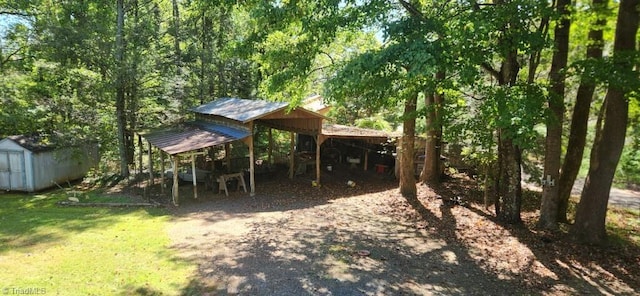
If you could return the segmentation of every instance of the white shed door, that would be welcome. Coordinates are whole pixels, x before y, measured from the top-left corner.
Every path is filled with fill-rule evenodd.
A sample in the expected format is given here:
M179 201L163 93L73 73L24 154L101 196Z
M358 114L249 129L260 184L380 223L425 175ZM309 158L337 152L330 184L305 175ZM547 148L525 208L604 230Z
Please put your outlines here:
M5 190L26 190L26 176L24 154L22 151L0 151L0 189Z

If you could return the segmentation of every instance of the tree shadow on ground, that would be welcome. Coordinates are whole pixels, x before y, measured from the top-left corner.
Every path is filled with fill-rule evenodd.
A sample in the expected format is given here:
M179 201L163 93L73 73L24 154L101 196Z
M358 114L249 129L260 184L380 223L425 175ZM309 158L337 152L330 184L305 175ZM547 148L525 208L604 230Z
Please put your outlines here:
M348 207L336 208L323 207L296 211L271 219L254 220L245 234L236 238L188 243L177 246L184 253L192 254L191 260L200 262L201 277L216 283L219 294L268 295L371 295L439 293L450 295L463 295L484 294L488 291L499 291L506 294L517 294L522 293L514 279L501 279L480 269L466 254L466 250L453 239L434 238L439 230L417 229L410 225L382 217L383 213L372 215L364 208L355 210ZM446 215L441 223L452 223L453 215Z
M260 295L290 294L305 295L445 294L449 295L500 294L633 294L633 289L638 287L638 264L622 264L623 259L638 263L637 249L625 256L602 249L572 245L560 235L555 236L536 232L528 221L525 225L505 225L496 220L489 210L484 209L475 181L464 178L452 178L435 190L419 184L419 195L414 199L405 199L399 195L396 180L377 179L373 182L362 177L356 189L345 186L340 182L325 182L321 188L310 187L308 180L285 179L262 183L257 195L253 198L242 193L186 202L173 210L176 231L185 233L174 234L174 247L182 260L199 264L198 273L184 290L184 294L193 295L198 293ZM528 194L524 206L525 221L532 220L540 202ZM442 202L457 195L469 202L465 207Z
M121 215L130 213L131 209L84 208L62 207L57 206L56 202L67 199L66 193L60 189L34 194L21 193L17 194L4 194L0 196L3 204L0 210L0 254L12 250L21 250L26 252L32 247L42 244L52 244L62 240L74 234L90 229L112 224ZM148 214L153 216L162 214L156 209L147 209Z
M524 223L520 225L509 225L497 220L493 214L486 210L479 199L480 194L467 194L470 202L466 208L479 216L484 217L493 224L508 231L502 236L512 236L531 254L533 263L540 264L549 272L527 272L512 275L522 278L530 288L549 293L604 294L633 294L640 286L640 281L637 276L640 272L640 250L629 243L624 246L584 246L570 240L565 230L555 233L535 231L535 224L537 220L540 201L540 192L526 191L523 199L523 217ZM455 184L464 180L451 180L453 183L435 190L440 196L450 196L463 188L473 188L469 185ZM420 209L422 203L412 202L415 208ZM502 238L497 234L492 238L498 241ZM529 265L528 270L540 269ZM506 252L504 260L508 260L510 255ZM424 213L424 209L418 211ZM465 227L474 227L470 225Z
M576 283L568 283L569 287L560 289L552 285L564 280L546 280L547 274L536 275L537 269L544 269L533 252L515 269L498 255L491 253L509 251L507 243L518 243L518 239L512 237L484 211L479 214L462 207L453 207L443 203L437 196L469 195L471 187L440 189L436 193L421 186L421 191L430 192L408 200L398 195L396 180L381 186L382 181L369 183L359 180L360 191L347 188L341 184L324 183L322 188L314 188L302 182L284 181L265 186L255 198L240 195L220 198L210 202L194 202L183 204L175 210L174 248L184 260L197 263L199 267L198 278L184 290L185 295L199 289L220 294L273 295L281 294L298 295L424 294L429 293L453 295L494 294L541 294L547 292L598 292L598 289L576 289ZM488 236L467 237L468 233L476 233L474 222L499 232ZM487 238L493 238L505 244L486 243Z

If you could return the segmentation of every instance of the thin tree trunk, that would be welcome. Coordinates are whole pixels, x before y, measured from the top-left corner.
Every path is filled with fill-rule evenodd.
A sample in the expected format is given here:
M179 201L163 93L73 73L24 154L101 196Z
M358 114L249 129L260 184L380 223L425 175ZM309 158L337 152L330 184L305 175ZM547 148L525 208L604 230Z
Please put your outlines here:
M208 85L210 81L207 76L210 75L209 70L211 66L211 42L210 38L212 26L212 21L211 17L203 10L202 15L201 40L202 38L201 58L200 81L200 103L203 104L206 98L210 95L210 91L211 85Z
M527 83L532 84L535 82L536 75L538 66L540 65L542 49L532 52L529 58L528 72ZM547 36L548 31L549 27L549 16L545 15L540 21L540 25L537 29L537 33L542 36ZM558 0L561 1L563 0Z
M425 95L425 103L427 110L427 136L425 148L425 157L423 170L421 173L421 181L431 185L438 185L440 182L442 168L440 159L442 143L442 113L441 109L444 102L444 95L436 90L434 90L432 95ZM445 78L445 72L441 70L435 74L436 88Z
M138 99L138 70L140 62L140 49L142 42L140 39L139 28L139 4L137 0L131 1L133 16L134 27L130 44L131 51L129 51L132 55L132 61L128 71L129 75L127 77L127 91L125 94L125 106L127 119L128 129L132 134L138 127L137 117L139 108ZM136 141L132 135L127 143L127 147L128 155L133 156L135 153L134 141Z
M591 244L602 244L606 239L606 231L605 224L609 194L615 172L624 144L628 119L628 102L625 97L627 91L615 86L610 86L605 97L605 112L601 135L597 148L592 150L592 159L589 171L576 213L576 221L570 232L573 237L579 241ZM636 37L639 19L638 6L640 0L620 0L614 45L614 57L636 49ZM615 66L623 72L635 66L631 60L619 60Z
M423 169L420 175L421 182L431 185L437 185L439 178L437 161L439 157L437 154L437 129L436 127L437 123L435 97L435 92L430 94L425 94L425 108L427 109L426 118L426 126L427 130L425 148L425 156Z
M225 69L227 61L223 60L220 55L216 55L216 59L215 64L217 73L215 77L211 76L211 94L215 94L216 97L222 97L236 94L229 88L233 86L229 77L231 76L228 70ZM230 28L228 24L230 16L229 11L227 8L220 6L218 13L218 31L215 37L215 43L216 51L222 51L227 41L226 37ZM214 77L215 79L215 83L217 90L214 87Z
M572 116L567 149L562 168L559 183L559 189L557 221L563 223L568 222L567 212L569 201L574 183L579 172L582 161L588 128L588 122L592 99L595 89L595 84L583 78L577 91L576 100ZM603 33L602 29L606 22L606 17L603 15L608 5L608 0L593 0L592 5L598 16L588 34L588 44L586 56L587 59L601 59L603 52Z
M179 74L181 67L181 59L180 36L180 18L178 0L172 0L173 19L174 35L174 63Z
M406 198L415 198L417 195L417 191L415 175L414 160L415 127L415 116L417 99L417 95L413 95L406 100L404 110L403 133L401 146L400 173L400 193Z
M545 144L544 179L552 182L544 183L538 227L543 229L554 230L558 229L557 220L556 221L559 201L558 195L560 171L561 166L562 144L562 130L565 110L564 106L565 88L565 76L562 72L567 65L569 46L570 23L569 10L571 4L571 0L558 0L556 11L559 13L561 18L555 28L555 50L552 59L552 63L549 75L550 83L548 102L550 113L547 118L546 127L547 132Z
M117 25L115 51L115 59L117 71L116 86L116 109L118 141L120 164L120 175L123 177L129 177L127 146L126 148L126 120L125 107L124 58L124 43L123 39L124 25L124 0L117 0Z

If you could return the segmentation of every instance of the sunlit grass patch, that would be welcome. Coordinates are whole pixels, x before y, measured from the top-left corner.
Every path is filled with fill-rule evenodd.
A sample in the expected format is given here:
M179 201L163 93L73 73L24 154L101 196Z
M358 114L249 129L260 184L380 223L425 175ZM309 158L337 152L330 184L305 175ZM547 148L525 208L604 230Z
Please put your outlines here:
M67 199L66 193L57 192L37 195L24 195L6 194L0 195L0 201L4 204L0 209L0 266L1 290L26 287L46 289L47 294L72 295L107 295L132 293L136 290L169 295L181 294L189 284L195 267L190 263L180 260L174 256L165 228L170 218L163 209L121 209L56 207L55 202Z

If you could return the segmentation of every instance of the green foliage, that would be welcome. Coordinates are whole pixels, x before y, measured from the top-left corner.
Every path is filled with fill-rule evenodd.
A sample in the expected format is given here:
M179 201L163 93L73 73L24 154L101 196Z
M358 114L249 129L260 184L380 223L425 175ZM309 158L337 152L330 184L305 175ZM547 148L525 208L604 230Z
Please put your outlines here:
M377 115L378 116L364 118L360 118L355 121L355 124L357 127L373 129L385 131L393 131L392 126L392 125L381 116Z
M250 14L255 20L254 32L245 44L253 54L253 61L258 65L262 80L259 88L261 96L274 100L287 100L295 105L311 93L321 93L325 81L333 76L338 68L344 61L365 51L377 47L373 34L358 30L366 23L371 23L362 15L364 8L379 5L372 2L364 4L353 1L331 1L269 3L261 1L249 6Z
M626 145L623 151L616 174L617 179L616 181L625 185L629 185L633 184L636 185L640 184L640 100L630 100L629 111L629 129L627 135L630 143Z
M127 1L124 37L127 51L124 61L129 132L182 120L189 107L223 96L254 97L291 102L295 106L311 93L320 94L336 105L329 115L338 123L395 130L403 119L402 104L408 94L442 92L446 99L440 113L446 141L468 145L468 155L491 162L495 144L494 130L501 129L518 144L529 151L538 150L540 133L535 130L544 119L545 78L552 50L549 35L537 30L542 18L556 18L548 2L528 0L501 1L499 5L438 0L393 2L380 0L362 1L355 0L285 1L178 1L179 20L174 22L172 1ZM0 7L11 16L0 33L0 135L36 132L65 135L69 139L98 139L109 158L116 151L114 89L116 69L114 62L115 18L115 1L100 0L51 2L37 1L0 1ZM587 31L595 18L606 19L605 42L612 42L616 2L594 11L586 1L578 1L572 15L571 68L566 71L571 78L588 78L599 86L614 85L627 89L639 90L637 71L617 71L620 63L638 63L638 52L593 61L583 59ZM535 84L525 84L521 78L513 87L498 86L495 76L482 72L490 67L499 72L501 59L512 50L516 52L520 68L525 72L529 55L541 51L542 60ZM636 150L629 148L624 157L625 178L632 175ZM427 112L421 99L414 117L421 119ZM444 80L435 82L434 75L438 70L447 73ZM425 122L417 121L417 132L426 131Z
M625 91L630 92L640 89L640 81L638 78L639 74L637 70L632 67L626 67L623 65L632 65L640 63L640 52L636 51L617 53L616 55L595 60L591 59L580 60L573 64L573 69L578 76L584 81L598 85L609 85Z
M508 138L513 140L515 144L524 149L531 148L538 134L534 127L538 124L543 122L544 118L543 107L546 100L546 88L537 85L525 84L519 84L514 86L495 88L490 91L489 96L485 110L487 113L485 116L489 125L501 130Z
M30 101L25 99L26 90L32 83L27 75L12 71L0 76L0 137L4 137L10 135L27 133L32 131L34 123L42 115L42 111L37 109L37 105Z

